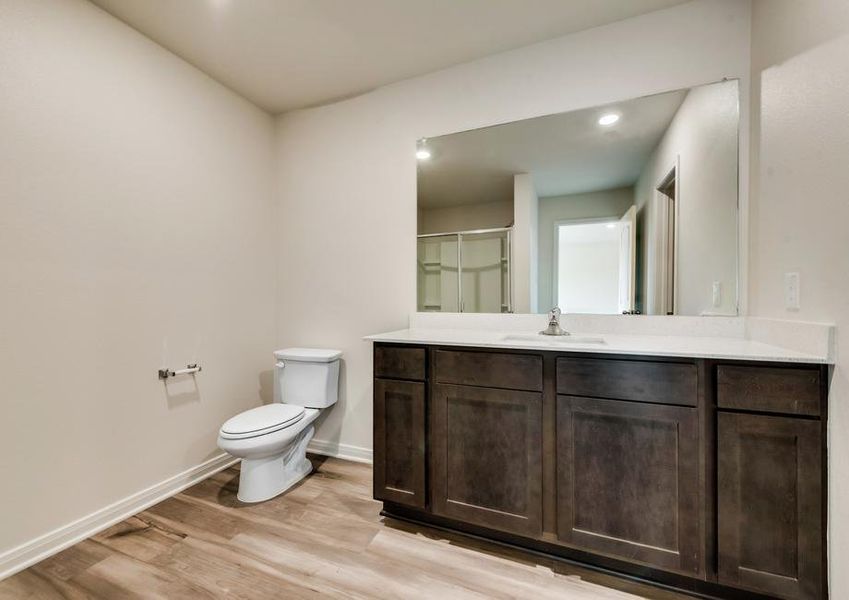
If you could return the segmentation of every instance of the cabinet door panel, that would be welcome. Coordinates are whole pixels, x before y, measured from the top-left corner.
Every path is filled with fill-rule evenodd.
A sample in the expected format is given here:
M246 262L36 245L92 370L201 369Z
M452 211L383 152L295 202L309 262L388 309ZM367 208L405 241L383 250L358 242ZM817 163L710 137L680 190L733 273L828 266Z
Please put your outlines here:
M745 587L784 598L813 599L822 597L822 528L821 425L819 421L735 413L720 413L718 417L718 475L719 579L721 583Z
M561 541L578 548L692 574L700 570L699 483L698 417L696 409L672 406L602 400L570 396L557 396L557 492L558 536Z
M374 384L374 498L399 503L423 509L426 503L425 472L425 383L415 382L375 379Z
M432 463L433 511L439 514L487 527L535 537L541 533L541 450L541 413L542 395L537 393L441 384L434 386L432 414Z

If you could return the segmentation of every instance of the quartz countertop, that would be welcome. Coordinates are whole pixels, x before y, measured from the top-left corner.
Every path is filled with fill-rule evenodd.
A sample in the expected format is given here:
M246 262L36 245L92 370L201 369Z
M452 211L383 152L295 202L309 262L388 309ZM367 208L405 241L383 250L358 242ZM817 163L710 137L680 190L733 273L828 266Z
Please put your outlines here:
M595 334L589 332L582 332L561 338L538 335L536 331L498 331L475 329L404 329L367 336L366 340L390 343L537 350L584 353L700 358L734 360L828 364L833 362L830 356L803 352L740 337L719 337L676 335Z

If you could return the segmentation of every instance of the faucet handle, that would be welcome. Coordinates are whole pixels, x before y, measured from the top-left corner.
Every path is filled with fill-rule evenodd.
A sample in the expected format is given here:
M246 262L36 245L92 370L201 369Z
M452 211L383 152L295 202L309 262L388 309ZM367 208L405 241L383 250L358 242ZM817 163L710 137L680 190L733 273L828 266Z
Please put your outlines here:
M549 312L549 320L552 321L558 321L562 313L561 309L559 307L555 306Z

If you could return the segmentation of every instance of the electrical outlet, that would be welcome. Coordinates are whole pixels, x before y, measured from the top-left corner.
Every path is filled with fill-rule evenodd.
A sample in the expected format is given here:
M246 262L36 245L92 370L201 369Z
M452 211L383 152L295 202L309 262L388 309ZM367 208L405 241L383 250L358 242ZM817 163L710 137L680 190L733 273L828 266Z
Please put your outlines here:
M721 293L721 281L714 281L712 287L712 304L714 308L720 307L722 302Z
M784 284L785 306L787 310L800 310L800 274L797 272L786 272L784 275Z

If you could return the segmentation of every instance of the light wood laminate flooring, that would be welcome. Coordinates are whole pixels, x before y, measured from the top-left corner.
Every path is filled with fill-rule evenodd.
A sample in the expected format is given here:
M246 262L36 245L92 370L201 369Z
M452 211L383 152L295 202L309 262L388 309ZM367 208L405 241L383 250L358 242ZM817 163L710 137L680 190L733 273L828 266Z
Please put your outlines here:
M230 468L156 505L9 578L0 582L0 599L107 598L227 598L250 599L283 598L391 598L440 600L499 598L592 600L650 598L654 600L679 600L689 597L661 590L474 539L380 517L380 503L371 499L371 465L312 456L315 471L295 488L271 501L247 506L237 501L238 467Z

